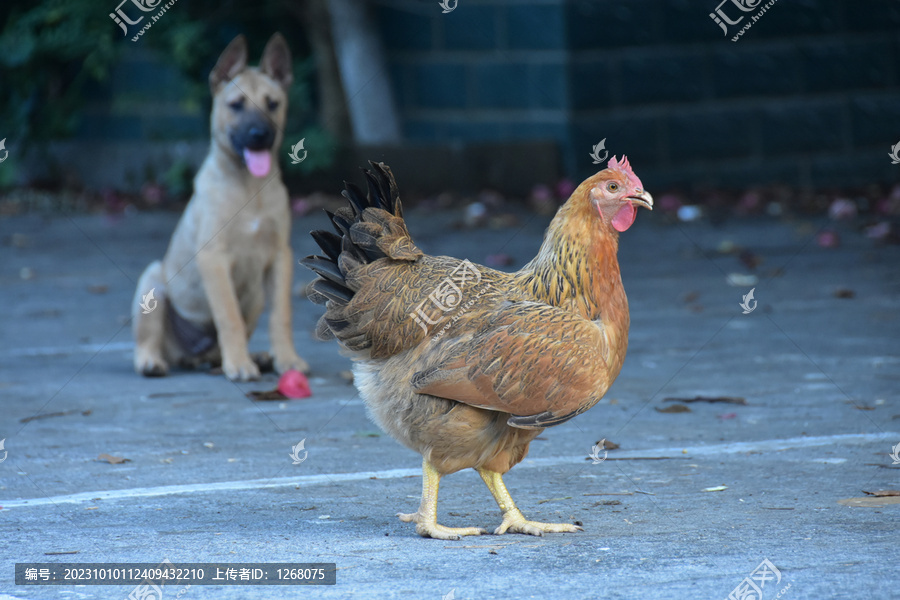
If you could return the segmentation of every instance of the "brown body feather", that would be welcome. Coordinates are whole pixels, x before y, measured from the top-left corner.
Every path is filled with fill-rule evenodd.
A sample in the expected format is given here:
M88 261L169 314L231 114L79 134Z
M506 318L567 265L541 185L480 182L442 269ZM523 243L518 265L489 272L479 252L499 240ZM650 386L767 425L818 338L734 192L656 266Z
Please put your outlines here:
M563 422L597 404L620 372L627 347L629 312L616 257L618 233L599 224L589 191L602 173L583 183L553 219L537 257L518 272L510 274L475 265L480 281L459 285L455 309L441 313L430 296L463 262L458 258L425 256L413 243L404 224L393 177L385 166L375 164L368 200L354 187L346 193L353 206L333 215L339 236L333 236L323 248L340 268L338 275L306 263L323 276L313 284L311 297L328 306L319 326L320 337L339 339L355 363L356 382L374 420L394 438L425 456L441 474L472 467L504 473L526 456L530 442L544 427Z

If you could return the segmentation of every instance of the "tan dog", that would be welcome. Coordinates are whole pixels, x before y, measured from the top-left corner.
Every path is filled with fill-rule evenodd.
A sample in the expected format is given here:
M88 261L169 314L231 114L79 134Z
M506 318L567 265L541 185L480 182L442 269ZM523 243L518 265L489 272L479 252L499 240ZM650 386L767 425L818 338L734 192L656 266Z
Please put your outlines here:
M247 66L247 45L243 35L233 40L221 55L209 78L213 97L211 149L195 179L193 195L182 216L163 260L151 263L141 276L133 303L134 369L145 376L165 376L170 365L190 366L221 361L224 372L230 379L244 381L258 378L260 370L248 352L247 343L264 308L267 295L271 302L270 337L275 370L283 372L289 369L308 371L308 364L297 355L292 340L291 315L291 293L293 257L289 242L291 219L287 193L274 152L280 148L287 111L287 91L293 80L290 51L282 35L277 33L269 40L258 68Z

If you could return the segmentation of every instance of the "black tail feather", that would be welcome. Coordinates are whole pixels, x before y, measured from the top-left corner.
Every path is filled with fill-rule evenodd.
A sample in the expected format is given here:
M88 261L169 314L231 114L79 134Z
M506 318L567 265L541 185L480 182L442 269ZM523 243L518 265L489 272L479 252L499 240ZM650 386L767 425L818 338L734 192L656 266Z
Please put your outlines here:
M335 262L328 258L317 256L309 256L301 261L303 265L312 270L321 277L330 281L346 287L346 283L343 275Z
M330 232L322 230L311 231L311 235L319 246L331 260L336 261L338 260L341 250L341 238L338 236Z
M317 279L311 285L312 290L331 301L341 304L345 304L349 303L353 296L353 291L346 287L326 279Z
M346 281L347 273L360 266L388 256L378 245L381 226L363 221L363 212L370 208L380 209L402 218L402 208L397 187L388 167L380 163L370 161L371 170L364 170L367 186L366 192L353 183L345 182L345 188L342 194L348 201L348 205L333 211L325 211L336 233L320 230L310 232L325 256L309 256L299 262L320 276L308 287L308 296L311 301L321 304L329 302L344 306L351 301L355 292ZM318 325L317 334L321 339L325 334L325 330L340 331L348 326L329 311ZM363 338L354 341L351 345L361 347L366 344Z
M360 188L354 184L345 181L345 189L342 195L349 201L354 213L354 216L357 217L370 205L366 196Z

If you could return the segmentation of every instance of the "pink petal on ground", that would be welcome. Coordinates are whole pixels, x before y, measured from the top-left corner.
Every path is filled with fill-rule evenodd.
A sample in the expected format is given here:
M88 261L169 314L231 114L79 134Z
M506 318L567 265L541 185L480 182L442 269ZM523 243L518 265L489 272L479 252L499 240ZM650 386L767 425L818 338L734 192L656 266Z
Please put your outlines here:
M295 370L288 370L280 377L277 390L288 398L296 399L309 398L312 394L308 380L305 375Z

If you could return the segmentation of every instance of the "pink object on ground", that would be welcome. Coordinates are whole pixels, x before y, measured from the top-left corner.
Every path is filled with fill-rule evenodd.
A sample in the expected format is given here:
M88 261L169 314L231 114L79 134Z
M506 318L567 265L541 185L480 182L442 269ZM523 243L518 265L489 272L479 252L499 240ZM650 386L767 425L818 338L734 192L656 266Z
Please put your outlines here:
M298 371L294 370L288 370L280 377L277 389L282 394L288 398L295 399L309 398L312 394L307 377Z

